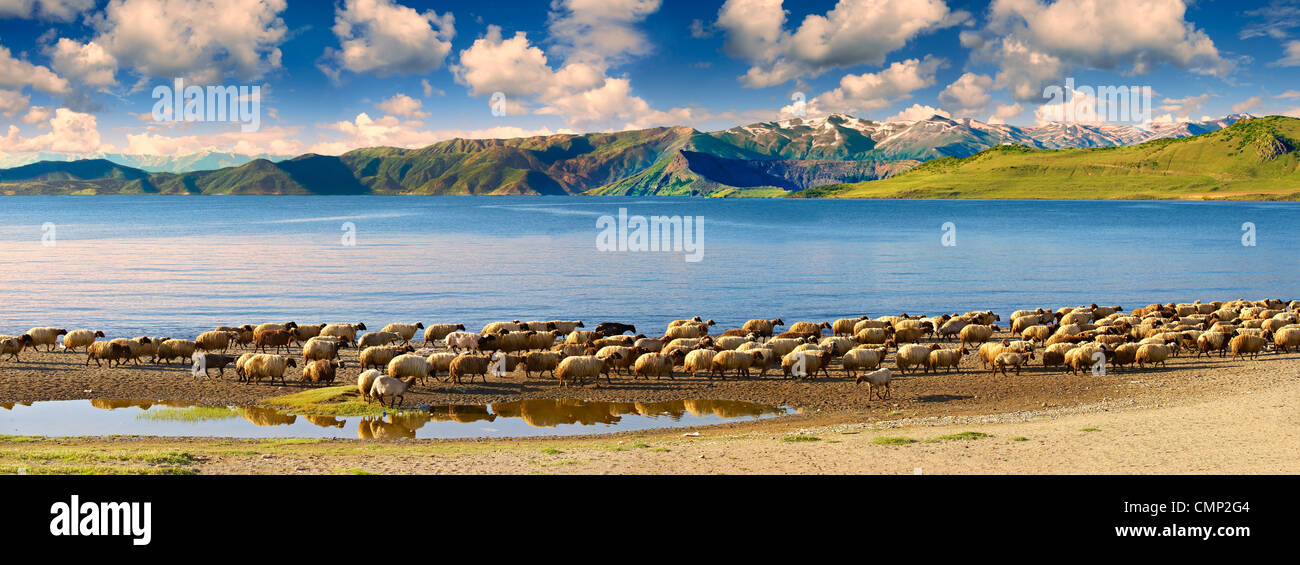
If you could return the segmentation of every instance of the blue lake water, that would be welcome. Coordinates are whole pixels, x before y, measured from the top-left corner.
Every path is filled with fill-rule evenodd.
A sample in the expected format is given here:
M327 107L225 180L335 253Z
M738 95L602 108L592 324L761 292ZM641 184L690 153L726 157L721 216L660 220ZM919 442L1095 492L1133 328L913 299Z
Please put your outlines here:
M881 200L717 200L684 198L477 197L203 197L0 197L0 333L18 333L36 325L100 329L115 335L189 336L217 325L265 322L363 321L373 328L392 322L461 322L474 329L489 321L519 319L571 319L630 322L646 333L660 331L669 320L700 315L732 328L753 317L819 321L842 316L1014 309L1096 303L1132 307L1155 302L1300 296L1300 203ZM683 253L599 252L596 247L598 217L617 214L624 207L630 215L702 216L704 253L700 262L687 262ZM955 224L956 246L943 247L941 225ZM1257 245L1242 246L1242 225L1255 225ZM343 225L355 224L355 246L343 246Z

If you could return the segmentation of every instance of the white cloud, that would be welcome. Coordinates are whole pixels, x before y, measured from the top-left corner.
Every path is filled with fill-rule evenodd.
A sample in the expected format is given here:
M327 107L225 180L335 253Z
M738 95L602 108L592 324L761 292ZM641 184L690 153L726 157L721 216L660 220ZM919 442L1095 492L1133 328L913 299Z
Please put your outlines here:
M970 17L966 12L952 12L942 0L841 0L825 15L809 14L794 31L786 29L787 14L780 0L728 0L719 11L716 26L727 33L727 51L731 56L747 60L752 65L741 79L743 85L759 88L781 84L794 79L819 75L830 69L864 64L876 66L883 65L888 54L901 48L918 35L958 24Z
M1019 102L1007 105L998 105L993 114L986 122L990 124L1001 124L1005 123L1009 120L1017 117L1023 113L1024 108Z
M187 155L206 151L227 152L248 155L266 154L277 155L297 155L305 152L306 147L294 138L299 132L299 128L263 127L256 132L244 133L236 129L226 132L203 134L172 136L161 134L154 127L140 134L126 134L127 146L123 153L157 155Z
M714 30L711 25L700 19L694 19L689 28L691 36L696 39L703 39L712 37L714 34Z
M424 97L432 97L435 93L440 96L445 95L445 92L435 87L426 79L422 79L421 82Z
M962 75L940 93L938 99L941 104L955 108L955 114L962 116L971 116L985 109L991 101L992 98L988 91L993 87L993 79L988 76L968 72Z
M20 113L28 109L30 101L29 97L24 95L19 91L14 90L0 89L0 114L7 118L11 118Z
M33 89L50 94L61 95L70 92L69 82L46 67L32 64L25 61L14 58L7 47L0 46L0 88L19 90L30 85Z
M69 22L73 20L80 14L93 8L96 0L0 0L0 18L10 17L23 18L35 18L65 22Z
M10 125L6 136L0 138L0 151L12 153L45 151L71 153L91 153L101 149L99 133L95 116L77 112L64 108L58 108L53 118L49 120L50 132L25 139L16 125Z
M566 62L585 61L598 64L602 62L647 54L650 50L649 42L636 25L660 8L660 0L554 0L551 5L556 11L552 13L549 31L551 39L558 42L556 53L565 58Z
M1281 94L1275 96L1276 98L1291 99L1295 99L1300 98L1300 91L1296 90L1289 90Z
M93 42L99 45L123 67L130 68L143 78L165 79L181 77L197 83L216 84L229 72L244 80L255 79L281 66L281 53L278 47L288 32L279 15L286 7L285 0L110 0L102 13L91 18L98 35Z
M31 106L20 120L20 121L27 124L39 124L39 128L49 128L49 120L53 114L51 108L43 106Z
M1284 46L1284 54L1283 58L1273 63L1278 66L1300 66L1300 39L1287 42Z
M886 122L901 121L916 121L928 119L936 115L944 117L951 117L950 113L942 109L920 104L913 104L913 105L892 116L885 119Z
M322 70L336 77L339 68L358 73L372 73L379 76L418 74L440 69L451 50L451 41L455 36L454 17L449 11L439 16L433 9L421 12L390 0L347 0L336 8L334 32L340 42L340 49L327 48L325 58L336 67L322 66Z
M1202 108L1209 98L1210 94L1206 93L1195 96L1189 96L1177 99L1164 98L1158 108L1161 110L1183 118L1189 117Z
M1071 89L1066 87L1061 102L1042 104L1034 110L1037 123L1044 124L1051 122L1060 122L1094 124L1106 123L1106 110L1098 98L1089 92Z
M553 131L547 128L532 130L509 126L477 130L423 130L423 122L403 120L393 116L373 118L368 113L361 113L353 121L343 121L322 126L325 130L330 130L343 134L343 138L319 143L310 148L311 152L330 155L337 155L359 148L382 146L409 148L418 148L442 141L458 138L473 139L489 139L540 136L571 132L567 130Z
M913 92L933 85L935 81L935 71L945 63L942 59L926 56L923 60L913 59L896 62L876 73L866 73L858 75L847 74L841 79L839 87L820 95L808 102L807 113L815 115L833 113L855 113L885 108L908 96ZM783 112L789 113L794 109L788 106Z
M118 64L115 57L94 41L83 44L67 38L61 38L48 51L54 70L66 76L92 86L106 86L118 84L115 78Z
M1234 63L1222 57L1208 35L1186 20L1186 6L1183 0L1058 0L1050 4L1033 0L995 0L989 10L987 27L981 32L963 32L962 44L975 51L974 58L995 62L1001 66L994 80L996 88L1008 88L1016 100L1041 100L1044 85L1061 80L1072 68L1081 67L1144 74L1164 64L1200 73L1224 76L1234 68Z
M1262 97L1258 96L1253 96L1232 106L1232 113L1244 113L1258 106L1262 100Z
M389 114L402 117L418 119L423 119L432 115L427 112L421 111L422 101L410 97L402 93L397 93L392 97L376 104L376 107Z

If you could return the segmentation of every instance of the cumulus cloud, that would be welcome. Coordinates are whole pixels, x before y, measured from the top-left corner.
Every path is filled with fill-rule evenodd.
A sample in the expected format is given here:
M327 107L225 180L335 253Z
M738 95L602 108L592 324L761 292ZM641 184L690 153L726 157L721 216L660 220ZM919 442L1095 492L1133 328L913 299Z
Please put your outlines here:
M376 104L376 107L389 114L402 117L418 119L423 119L432 115L427 112L421 111L423 102L401 93L397 93L392 97Z
M63 22L73 21L79 15L93 8L96 0L0 0L0 18L12 17L29 19L33 18Z
M275 155L297 155L306 151L306 147L294 138L300 132L298 127L263 127L255 132L244 133L236 129L224 132L186 135L166 135L153 128L139 134L126 134L127 146L123 152L129 154L168 155L187 155L206 151L227 152L248 155L268 154Z
M892 116L888 117L885 121L916 121L928 119L936 115L941 116L946 118L951 117L950 113L942 109L920 104L913 104L913 105Z
M1207 93L1195 96L1189 96L1176 99L1168 98L1164 98L1158 108L1160 110L1184 118L1191 116L1203 107L1211 96Z
M941 104L951 107L956 108L955 113L961 116L971 116L984 110L988 105L992 98L989 92L993 85L993 79L988 76L968 72L963 74L940 93L938 98Z
M832 113L856 113L881 109L890 106L917 90L931 86L935 83L935 71L946 62L942 59L927 56L923 59L912 59L896 62L876 73L852 74L843 76L838 87L820 95L808 102L806 112L814 115ZM782 111L791 114L794 109L791 105Z
M1019 116L1023 113L1024 107L1019 103L1012 103L1014 104L1000 105L999 104L987 121L990 124L1003 124L1010 120Z
M29 105L30 101L29 97L24 95L19 91L14 90L0 89L0 114L7 118L11 118L27 109Z
M1034 110L1037 123L1042 124L1053 122L1060 122L1098 124L1106 122L1103 104L1098 98L1089 92L1072 89L1067 87L1064 91L1062 98L1059 102L1042 104Z
M327 48L321 69L336 79L340 69L360 73L372 73L379 76L421 74L441 68L451 50L451 40L455 37L454 16L449 12L439 15L433 10L421 12L390 0L347 0L336 8L334 33L340 42L340 49Z
M16 125L10 125L6 135L0 139L0 151L14 153L46 151L68 153L89 153L101 150L100 135L97 128L97 121L94 115L75 112L65 108L60 108L55 111L54 117L49 120L49 132L37 136L24 138Z
M805 77L815 77L830 69L864 64L876 66L883 65L888 54L901 48L910 40L921 34L959 24L970 16L965 11L952 12L942 0L839 0L833 9L825 14L809 14L794 31L787 29L787 13L781 0L727 0L719 12L715 26L727 33L727 54L748 61L752 65L741 79L745 86L762 88Z
M243 80L253 80L281 66L280 45L288 31L279 15L286 7L285 0L110 0L101 13L92 17L91 22L98 35L92 41L125 68L130 68L144 79L181 77L197 83L215 84L230 73Z
M49 128L49 121L53 114L51 107L41 106L31 106L19 121L28 124L38 124L38 127L45 128Z
M566 61L585 61L595 63L620 60L625 57L644 55L651 50L645 35L635 26L660 8L660 0L555 0L551 6L557 10L551 13L549 31L551 39L557 43L556 54L564 57Z
M1232 112L1237 113L1244 113L1249 111L1253 108L1257 108L1262 101L1262 97L1258 96L1253 96L1232 106Z
M93 41L83 44L67 38L60 38L47 52L51 59L53 69L63 75L90 86L108 86L117 84L115 76L118 67L116 58L100 45Z
M1061 0L1051 3L1034 0L995 0L989 9L987 26L979 32L970 31L961 33L962 44L974 51L973 58L998 63L1000 70L995 77L995 88L1008 88L1015 99L1024 101L1041 100L1043 86L1062 79L1071 70L1079 67L1144 74L1162 65L1223 77L1234 69L1234 63L1223 57L1207 34L1186 20L1186 6L1183 0Z
M46 67L33 64L13 57L8 48L0 45L0 89L7 89L20 90L29 85L35 90L49 94L60 95L70 93L70 86L67 80L61 77Z

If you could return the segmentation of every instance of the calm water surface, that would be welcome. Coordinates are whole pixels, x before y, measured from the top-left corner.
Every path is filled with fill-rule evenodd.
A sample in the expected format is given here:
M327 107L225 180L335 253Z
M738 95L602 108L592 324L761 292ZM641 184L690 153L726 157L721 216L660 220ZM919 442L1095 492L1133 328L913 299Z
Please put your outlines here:
M859 314L927 313L1103 303L1131 307L1153 302L1272 297L1300 298L1300 204L1281 203L821 200L718 200L677 198L471 197L6 197L0 201L0 333L17 333L38 325L102 329L113 335L165 335L184 338L217 325L271 321L363 321L375 328L394 321L457 321L474 329L489 321L517 319L572 319L632 322L643 332L660 331L668 320L699 314L731 328L754 316L814 321ZM595 248L597 217L617 214L620 207L638 215L703 216L705 254L696 264L675 253L601 253ZM942 224L956 224L957 246L941 246ZM1256 224L1257 246L1242 246L1242 224ZM341 245L345 222L356 225L356 246ZM54 224L54 246L42 245L44 223Z

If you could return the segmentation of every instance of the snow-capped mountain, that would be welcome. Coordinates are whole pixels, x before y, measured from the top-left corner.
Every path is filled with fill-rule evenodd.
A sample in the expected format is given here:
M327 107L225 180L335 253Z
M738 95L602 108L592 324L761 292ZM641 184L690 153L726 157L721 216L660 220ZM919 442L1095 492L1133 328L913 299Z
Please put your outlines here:
M199 153L173 156L164 155L110 154L102 153L86 154L52 153L48 152L28 153L0 154L0 169L12 168L41 161L72 161L92 159L104 159L120 165L139 169L153 173L182 173L195 171L212 170L243 165L257 159L266 159L274 162L292 158L292 156L279 156L263 154L251 155L209 151Z
M1055 122L1034 126L990 124L967 118L955 119L936 115L923 120L886 122L867 120L840 114L822 117L752 124L709 134L728 143L774 158L805 160L892 160L907 159L924 160L947 156L966 157L993 146L1010 143L1043 149L1084 148L1136 145L1153 139L1196 135L1224 128L1250 115L1235 114L1216 120L1202 122L1154 123L1141 125L1068 123Z

